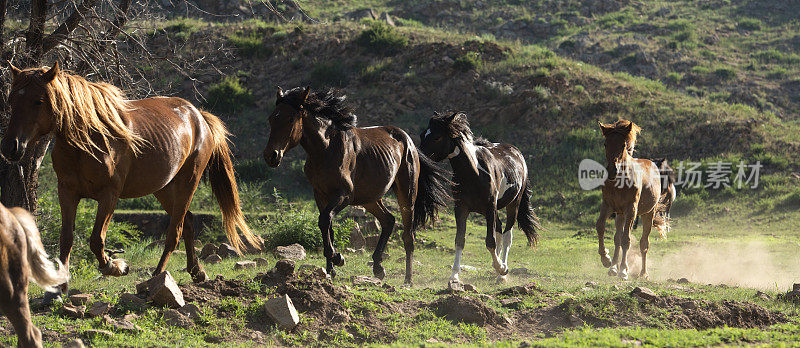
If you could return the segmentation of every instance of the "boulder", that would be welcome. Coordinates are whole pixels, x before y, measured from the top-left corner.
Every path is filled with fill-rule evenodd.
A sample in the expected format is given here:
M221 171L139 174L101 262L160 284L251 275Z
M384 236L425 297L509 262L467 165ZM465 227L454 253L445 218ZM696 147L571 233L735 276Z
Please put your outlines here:
M204 245L200 252L199 257L201 259L205 259L209 256L213 254L216 254L218 250L217 246L211 243L207 243L209 244Z
M642 301L649 302L656 301L654 300L660 299L658 295L650 289L645 287L635 287L630 295Z
M182 293L174 279L168 271L164 271L147 281L137 285L137 291L140 293L147 293L147 299L159 305L176 308L184 306L185 302Z
M283 259L300 260L304 260L306 257L306 252L303 246L299 244L295 243L288 246L279 246L275 248L274 253L276 257Z
M464 292L465 290L463 285L464 284L457 280L449 280L448 285L447 292L452 293L457 293Z
M78 294L74 294L69 296L69 300L71 304L76 306L85 305L93 298L92 294L85 293L82 293Z
M364 228L364 232L369 233L379 233L380 231L380 226L376 219L370 219L365 223Z
M235 257L239 256L239 253L230 245L226 243L222 243L219 247L217 251L217 254L223 259L231 257Z
M100 301L96 301L86 310L85 315L90 318L100 317L108 313L112 306L108 303Z
M466 283L463 285L464 290L468 292L478 292L477 288L472 284Z
M365 237L365 245L367 249L372 251L376 249L378 243L379 237L378 235L371 235ZM388 241L387 244L388 246Z
M187 329L194 326L194 322L188 317L176 310L172 309L167 309L162 312L162 320L164 320L167 325L172 326L179 327Z
M288 259L279 260L274 267L275 273L279 276L286 278L291 276L294 274L295 266L295 262Z
M252 261L239 261L234 264L234 270L253 269L257 266L256 262Z
M528 269L523 267L518 267L520 268L514 268L509 271L510 276L511 275L518 276L530 275L531 274L529 270Z
M366 241L364 237L358 224L356 224L351 232L349 237L350 245L353 249L360 249L366 246Z
M212 254L203 259L205 263L210 264L216 264L221 262L222 261L222 257L216 254Z
M280 329L285 330L292 330L299 322L299 316L289 296L284 294L283 296L273 298L267 301L264 306L267 313L270 316Z

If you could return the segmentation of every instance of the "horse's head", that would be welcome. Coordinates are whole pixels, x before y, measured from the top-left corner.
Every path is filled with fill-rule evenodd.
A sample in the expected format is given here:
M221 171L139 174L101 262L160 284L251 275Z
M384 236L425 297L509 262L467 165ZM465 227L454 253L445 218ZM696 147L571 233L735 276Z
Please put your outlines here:
M55 79L60 70L57 62L51 69L39 68L21 70L9 64L13 76L13 80L9 100L11 115L7 129L0 145L0 152L5 159L12 162L18 161L23 155L28 144L37 142L38 138L51 132L55 123L53 115L52 101L48 93L47 85Z
M450 115L437 113L429 120L428 126L420 135L421 142L420 147L423 154L436 161L441 161L457 153L459 141L462 141L461 134L455 124L461 122L466 122L466 115L461 112L455 112Z
M302 120L307 114L304 104L310 92L310 87L301 88L299 87L285 92L279 87L277 93L276 103L274 111L269 115L270 132L267 146L264 151L264 156L266 163L272 167L277 167L280 163L283 156L286 151L294 147L299 143L303 133L302 124Z
M602 130L603 135L605 139L605 144L606 155L608 163L615 163L626 155L633 156L633 152L635 147L637 135L641 130L639 126L627 120L620 120L611 124L603 124L598 122Z

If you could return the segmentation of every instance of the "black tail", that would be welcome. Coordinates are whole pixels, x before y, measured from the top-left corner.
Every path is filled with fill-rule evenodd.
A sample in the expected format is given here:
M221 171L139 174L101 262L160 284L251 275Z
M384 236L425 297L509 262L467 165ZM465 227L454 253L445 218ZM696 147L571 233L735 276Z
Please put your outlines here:
M527 185L523 191L517 214L517 223L524 232L528 240L528 246L536 246L539 237L538 230L543 230L543 228L540 224L538 218L533 210L530 200L531 191L529 185Z
M426 156L421 151L417 151L420 161L420 170L419 183L417 189L417 195L414 206L413 226L415 230L426 225L427 222L433 220L437 215L440 208L445 207L452 198L450 195L449 188L452 184L449 171Z

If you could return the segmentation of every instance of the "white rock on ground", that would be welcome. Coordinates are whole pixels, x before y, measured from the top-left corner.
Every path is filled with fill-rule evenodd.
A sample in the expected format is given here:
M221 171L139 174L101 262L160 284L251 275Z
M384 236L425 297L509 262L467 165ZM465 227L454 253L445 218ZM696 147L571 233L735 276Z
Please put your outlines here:
M292 330L299 322L299 316L291 300L286 294L282 296L273 298L267 301L264 306L267 313L270 316L280 329L285 330Z
M295 243L288 246L280 246L276 247L274 253L277 257L282 259L299 260L304 260L306 257L306 252L303 246L299 244Z
M147 281L137 285L137 291L140 293L147 293L148 295L147 299L159 305L177 308L184 306L185 302L182 293L174 279L168 271L164 271Z
M234 264L234 270L251 269L256 268L257 264L253 261L239 261Z

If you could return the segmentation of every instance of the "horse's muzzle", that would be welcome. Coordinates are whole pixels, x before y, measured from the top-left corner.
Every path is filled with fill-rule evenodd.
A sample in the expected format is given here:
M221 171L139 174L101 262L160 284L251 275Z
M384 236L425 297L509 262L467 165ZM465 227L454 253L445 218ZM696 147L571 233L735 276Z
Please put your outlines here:
M264 154L264 158L267 163L270 167L278 167L280 164L283 155L283 151L274 150L272 151L265 151Z
M8 161L13 163L20 160L24 154L25 148L25 142L20 141L20 139L15 137L5 137L0 144L0 154Z

